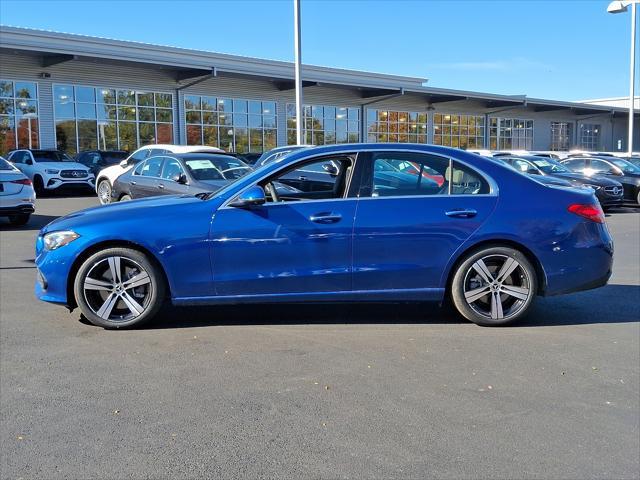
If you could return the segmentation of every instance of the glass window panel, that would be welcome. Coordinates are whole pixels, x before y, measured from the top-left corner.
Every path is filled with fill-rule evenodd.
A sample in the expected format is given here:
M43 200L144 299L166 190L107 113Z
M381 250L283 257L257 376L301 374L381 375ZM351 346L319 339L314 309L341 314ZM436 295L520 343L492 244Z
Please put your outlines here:
M203 127L203 145L218 147L218 127L212 126L214 127Z
M121 120L136 120L136 108L134 107L119 107L118 110L118 119Z
M233 115L229 113L224 112L220 112L218 115L219 124L222 125L232 126L233 124Z
M156 116L156 121L159 122L172 122L172 110L168 109L160 108L155 110Z
M75 102L95 103L95 90L93 87L89 87L77 86L75 89Z
M138 92L138 103L136 103L140 106L154 106L154 94L152 93L142 92Z
M277 133L276 129L264 129L264 144L263 151L266 151L275 148L277 144Z
M249 127L254 128L258 128L262 127L262 116L260 115L249 115Z
M247 127L248 123L248 115L246 114L242 114L234 113L233 116L233 122L234 126L239 127Z
M235 128L235 151L239 153L244 153L248 152L249 148L249 144L248 129L246 128Z
M16 148L16 136L14 118L11 116L0 116L0 154L6 154L8 151Z
M189 124L199 124L202 122L201 113L200 111L187 111L186 114L186 122Z
M16 130L18 142L17 147L20 148L39 148L38 129L38 118L22 117L16 123Z
M233 100L233 112L236 113L247 113L247 101L245 100Z
M87 104L89 103L77 103L76 106L77 117L85 119L96 119L96 105L93 103ZM134 120L135 118L135 112L134 114Z
M59 102L73 102L74 98L73 87L68 85L55 85L54 88L54 101Z
M138 109L138 120L141 121L147 121L151 122L155 121L154 108L142 107Z
M118 103L122 105L135 105L135 91L131 90L118 90Z
M37 99L37 88L35 83L31 82L15 82L15 98Z
M12 99L0 99L0 114L5 115L10 115L14 114L14 100Z
M13 83L12 81L4 80L0 80L0 97L13 97Z
M276 115L276 106L275 102L267 101L269 102L262 102L262 106L263 110L262 113L266 115Z
M230 99L225 98L222 98L218 99L218 111L231 112L232 110L232 100Z
M259 115L263 114L262 109L262 102L258 101L249 101L249 113Z
M171 108L173 107L172 102L172 96L171 94L163 93L155 93L155 107Z
M74 103L69 101L64 102L56 102L54 107L55 111L55 118L74 118L75 114Z
M77 153L77 147L76 124L74 120L58 120L56 123L56 138L57 148L71 154Z
M155 129L155 125L152 123L139 123L139 135L140 147L145 145L158 143L156 140Z
M116 122L98 122L98 127L97 131L98 137L98 148L105 150L118 149L117 130Z
M224 127L220 127L219 132L220 143L220 147L226 151L234 151L233 129L226 126Z
M97 118L105 120L115 120L117 116L116 113L116 109L117 107L109 105L103 104L97 104Z
M199 125L187 125L186 128L187 145L200 145L203 143L202 134L202 127Z
M116 104L116 92L114 89L98 88L96 91L96 98L98 103L112 104Z
M137 149L138 145L136 129L136 124L131 122L118 122L119 145L119 149L126 150L131 152Z
M77 125L78 133L78 145L79 151L95 149L97 148L97 122L94 120L79 120Z
M186 96L185 97L185 109L187 110L192 109L199 110L201 109L200 96L188 95Z
M212 111L203 111L202 114L202 123L206 125L217 125L218 123L218 117L216 112ZM193 112L188 112L187 115L188 117L189 113L195 113Z

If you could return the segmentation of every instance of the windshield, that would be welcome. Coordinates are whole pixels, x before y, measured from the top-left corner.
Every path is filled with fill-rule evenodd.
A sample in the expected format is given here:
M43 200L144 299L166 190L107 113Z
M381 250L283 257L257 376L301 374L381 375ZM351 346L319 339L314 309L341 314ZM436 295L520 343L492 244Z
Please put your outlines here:
M220 156L208 155L203 157L184 159L187 167L194 178L199 181L214 180L234 180L240 178L253 169L240 160L231 156Z
M14 169L9 162L2 157L0 157L0 171L13 171Z
M105 163L110 165L113 164L120 163L120 162L128 157L128 153L123 151L124 152L109 152L103 153L102 157Z
M41 150L32 150L32 154L36 162L40 163L49 162L72 162L75 161L64 152L52 150L53 151Z
M535 165L541 170L545 173L549 174L554 173L569 173L570 171L568 168L553 159L549 158L539 158L541 159L532 160Z
M610 160L619 168L625 173L640 174L640 168L632 163L623 159Z

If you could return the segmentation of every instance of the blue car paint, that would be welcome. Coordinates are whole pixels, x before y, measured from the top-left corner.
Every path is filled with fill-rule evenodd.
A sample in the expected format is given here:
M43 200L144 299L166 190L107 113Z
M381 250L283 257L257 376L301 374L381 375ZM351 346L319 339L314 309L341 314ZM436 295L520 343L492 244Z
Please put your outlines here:
M73 305L73 299L67 298L68 279L75 261L89 249L117 242L137 246L151 254L164 269L174 304L202 304L278 301L369 300L441 300L445 294L448 278L457 261L475 246L489 242L510 242L520 246L540 263L541 282L545 296L603 285L611 273L613 245L606 225L591 222L567 211L571 203L596 204L596 198L585 190L545 186L502 165L459 150L436 146L401 144L360 144L319 147L294 152L241 178L205 200L184 196L158 197L92 208L57 219L42 229L36 243L36 264L47 284L46 291L36 282L36 296L45 301ZM339 199L277 204L246 210L222 205L257 180L299 160L331 153L365 152L374 150L411 151L438 154L457 159L480 171L495 183L491 194L391 198ZM73 230L81 237L60 249L49 251L42 249L42 236L50 231ZM336 213L343 217L337 225L306 224L309 214ZM444 214L445 210L472 208L479 213L472 219L449 218Z

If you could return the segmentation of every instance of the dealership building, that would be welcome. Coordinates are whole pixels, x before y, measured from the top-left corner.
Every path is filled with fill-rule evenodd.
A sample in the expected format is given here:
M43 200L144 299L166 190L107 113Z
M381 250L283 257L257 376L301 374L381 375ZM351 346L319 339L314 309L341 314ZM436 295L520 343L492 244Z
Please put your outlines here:
M72 154L89 148L132 150L150 143L207 144L238 152L259 152L295 142L296 113L293 63L55 32L0 26L0 150L2 154L14 148L60 148ZM520 95L504 95L428 87L427 79L305 65L303 69L304 123L305 144L326 144L356 142L418 142L472 149L568 150L572 149L626 151L627 109L617 106L538 99ZM640 145L638 127L635 142Z

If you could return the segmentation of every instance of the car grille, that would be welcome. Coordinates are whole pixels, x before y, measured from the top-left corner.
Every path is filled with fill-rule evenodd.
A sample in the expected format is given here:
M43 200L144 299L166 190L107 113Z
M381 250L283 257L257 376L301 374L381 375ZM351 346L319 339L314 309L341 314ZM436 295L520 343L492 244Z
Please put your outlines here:
M623 191L622 187L614 186L609 186L604 188L604 189L607 194L608 195L618 197L616 196L621 196L623 195Z
M82 170L63 170L59 173L62 178L70 178L74 179L85 178L88 176L87 172Z

